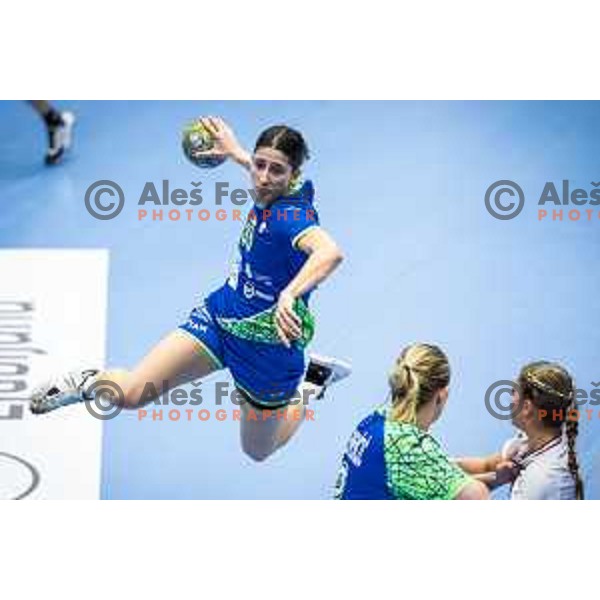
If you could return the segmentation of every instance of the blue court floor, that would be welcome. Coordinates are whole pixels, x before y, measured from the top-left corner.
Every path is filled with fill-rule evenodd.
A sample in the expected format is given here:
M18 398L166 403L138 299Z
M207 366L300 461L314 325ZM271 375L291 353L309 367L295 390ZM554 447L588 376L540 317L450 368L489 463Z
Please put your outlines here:
M222 115L249 147L264 127L283 122L303 131L313 152L305 174L314 181L322 222L342 246L347 258L339 271L312 297L317 317L316 351L337 355L353 362L354 374L316 405L316 422L306 423L287 447L263 464L254 464L239 450L238 425L231 420L139 422L135 413L124 414L104 425L102 494L104 498L218 498L315 499L331 497L340 455L355 424L377 403L385 399L387 372L404 344L430 340L446 349L453 367L450 403L433 432L454 455L494 453L512 433L509 423L492 418L484 405L485 390L496 380L513 378L523 363L540 357L563 361L575 374L579 387L589 390L600 380L598 299L600 291L600 206L586 205L593 217L570 221L567 212L576 206L548 207L564 209L563 220L539 219L537 202L547 181L591 191L600 179L600 103L586 102L195 102L61 102L77 114L75 150L62 167L44 168L42 161L45 139L41 124L26 103L0 102L0 245L12 248L109 248L110 254L108 357L112 366L132 366L160 337L178 325L198 299L224 281L241 226L231 219L139 221L137 202L147 182L190 190L200 180L207 193L203 208L215 212L214 185L220 180L236 188L250 187L248 178L233 164L206 172L194 168L181 154L179 135L182 125L199 115ZM600 406L589 406L591 421L582 420L579 448L589 498L600 498ZM83 203L87 188L98 179L118 182L127 200L119 217L104 221L92 218ZM524 211L512 220L493 219L483 203L487 187L498 179L518 182L525 194ZM215 411L214 398L207 392L203 408ZM87 274L74 273L84 287Z

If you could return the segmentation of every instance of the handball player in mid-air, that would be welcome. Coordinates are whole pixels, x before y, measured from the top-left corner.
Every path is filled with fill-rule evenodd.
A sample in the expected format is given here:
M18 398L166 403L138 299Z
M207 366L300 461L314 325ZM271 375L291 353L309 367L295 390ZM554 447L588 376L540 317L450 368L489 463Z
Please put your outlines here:
M342 361L312 355L308 365L304 352L314 333L314 319L309 307L309 298L315 287L325 281L342 261L342 253L333 238L320 224L311 181L301 181L301 168L308 155L308 148L301 133L285 125L272 126L261 133L251 154L240 145L230 127L220 118L211 117L198 120L196 128L211 137L211 149L198 151L194 158L201 160L204 154L216 164L226 158L233 160L250 172L256 196L255 203L244 225L239 242L239 260L225 284L206 296L193 310L186 321L163 339L131 371L90 369L70 372L44 383L31 396L31 411L38 414L73 403L89 401L104 388L119 388L122 393L112 401L134 409L173 388L228 368L243 400L241 414L241 441L244 452L256 461L264 460L293 436L303 419L292 411L304 412L307 395L321 396L328 385L349 374L350 370Z

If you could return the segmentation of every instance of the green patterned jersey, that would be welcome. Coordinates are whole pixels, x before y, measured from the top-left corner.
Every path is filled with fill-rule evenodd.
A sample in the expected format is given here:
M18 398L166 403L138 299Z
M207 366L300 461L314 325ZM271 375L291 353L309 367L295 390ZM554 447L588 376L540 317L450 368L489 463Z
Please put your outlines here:
M472 479L457 466L432 436L415 425L395 421L389 418L388 405L382 405L360 423L349 440L339 472L335 496L340 499L452 499Z

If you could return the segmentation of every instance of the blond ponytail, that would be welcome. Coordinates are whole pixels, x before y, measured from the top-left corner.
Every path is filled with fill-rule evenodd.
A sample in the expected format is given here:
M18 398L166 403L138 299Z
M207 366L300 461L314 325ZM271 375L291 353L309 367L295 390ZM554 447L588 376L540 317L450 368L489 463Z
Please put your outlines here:
M443 351L438 347L430 344L413 344L403 350L388 378L390 389L392 407L390 415L391 419L413 424L417 423L417 413L419 408L431 400L436 391L449 385L450 377L450 370L447 358Z

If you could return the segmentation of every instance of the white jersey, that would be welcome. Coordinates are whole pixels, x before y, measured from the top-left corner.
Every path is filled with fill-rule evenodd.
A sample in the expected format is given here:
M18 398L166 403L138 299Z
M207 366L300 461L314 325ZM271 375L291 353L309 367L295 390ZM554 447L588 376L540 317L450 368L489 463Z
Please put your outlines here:
M513 459L522 467L513 485L511 496L512 500L534 499L543 500L571 500L576 499L575 481L568 467L568 446L565 433L534 452L529 452L527 438L521 431L517 436L506 443L503 450L504 457Z

